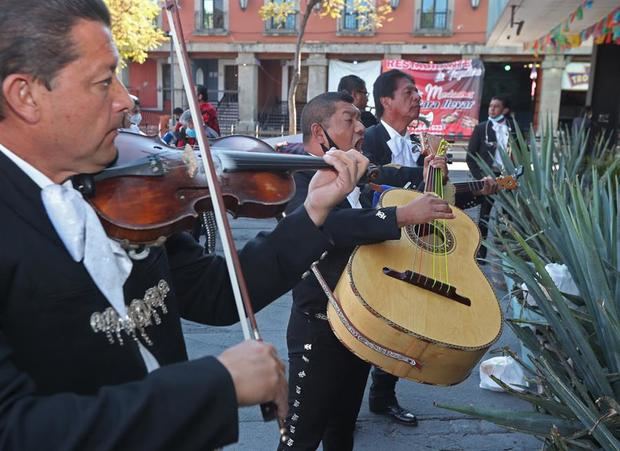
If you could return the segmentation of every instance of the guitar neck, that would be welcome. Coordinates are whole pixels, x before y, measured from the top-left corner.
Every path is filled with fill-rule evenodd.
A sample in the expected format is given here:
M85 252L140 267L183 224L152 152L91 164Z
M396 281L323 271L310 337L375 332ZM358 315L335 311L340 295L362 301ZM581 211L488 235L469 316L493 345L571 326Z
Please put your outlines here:
M480 180L475 180L477 181L457 182L453 183L456 193L476 192L481 191L484 186L484 181Z

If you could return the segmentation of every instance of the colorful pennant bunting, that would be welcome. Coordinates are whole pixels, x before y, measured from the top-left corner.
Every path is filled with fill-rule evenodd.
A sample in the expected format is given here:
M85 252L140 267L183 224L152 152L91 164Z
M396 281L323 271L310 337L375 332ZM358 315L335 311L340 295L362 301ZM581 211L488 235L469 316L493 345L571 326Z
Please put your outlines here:
M620 44L620 7L616 8L596 23L584 29L577 33L570 33L570 24L583 20L584 13L584 9L591 9L594 0L583 0L577 8L561 23L556 26L547 34L532 42L528 42L524 44L524 50L533 50L536 56L541 52L545 51L548 47L552 47L554 51L560 50L560 51L580 46L586 40L592 37L596 44L611 43Z

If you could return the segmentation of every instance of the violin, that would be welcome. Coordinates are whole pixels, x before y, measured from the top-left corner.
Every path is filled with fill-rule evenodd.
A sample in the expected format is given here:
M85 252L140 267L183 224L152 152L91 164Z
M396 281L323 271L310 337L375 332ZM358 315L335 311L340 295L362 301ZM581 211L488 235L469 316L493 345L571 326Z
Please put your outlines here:
M129 247L162 244L165 238L179 231L191 229L199 213L213 210L212 201L199 152L188 149L184 151L167 145L156 136L151 137L120 130L114 141L119 155L112 166L93 176L76 176L73 181L97 213L108 235ZM278 154L265 142L249 136L233 135L211 141L212 154L216 167L226 209L233 217L268 218L282 213L295 192L295 184L290 171L331 168L322 158L306 155Z
M232 289L243 333L244 339L261 340L249 293L238 254L234 246L231 228L226 213L227 208L224 198L223 190L218 180L218 173L203 126L204 122L200 115L196 93L193 86L187 49L183 37L182 26L178 6L176 0L167 0L163 8L169 26L174 48L179 62L179 66L193 121L197 126L197 139L208 186L212 199L213 210L216 222L221 233L221 240ZM272 400L261 404L261 412L264 420L269 421L278 418L278 422L281 442L285 443L288 439L282 416L278 417L277 404Z

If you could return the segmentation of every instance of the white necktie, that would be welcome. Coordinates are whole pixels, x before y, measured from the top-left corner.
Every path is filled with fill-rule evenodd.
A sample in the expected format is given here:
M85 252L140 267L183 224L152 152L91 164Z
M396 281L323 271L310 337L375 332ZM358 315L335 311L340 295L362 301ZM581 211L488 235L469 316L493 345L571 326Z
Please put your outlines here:
M45 187L41 193L43 204L54 227L74 261L78 262L83 260L84 265L95 284L121 318L127 318L127 309L124 301L123 286L132 270L132 262L120 245L114 241L108 238L95 212L78 191L73 188L70 181L62 185L52 184ZM148 373L159 367L158 360L138 341L139 349Z
M78 262L83 260L84 265L94 282L122 319L128 315L124 300L123 286L128 277L132 267L132 262L119 244L110 240L107 236L100 222L91 206L84 200L81 194L71 186L71 181L62 185L50 184L42 190L42 199L49 217L54 227L74 261Z
M401 135L396 135L392 138L394 142L395 149L392 161L394 163L399 164L404 166L415 167L416 163L413 156L412 149L412 143L407 139Z

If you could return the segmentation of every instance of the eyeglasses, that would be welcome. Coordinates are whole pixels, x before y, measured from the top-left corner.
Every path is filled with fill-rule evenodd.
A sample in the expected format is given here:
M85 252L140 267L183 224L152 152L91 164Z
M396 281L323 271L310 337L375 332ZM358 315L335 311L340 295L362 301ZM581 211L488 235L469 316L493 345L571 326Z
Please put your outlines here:
M365 96L365 97L369 97L369 93L366 91L356 91L359 93Z

